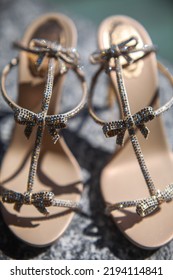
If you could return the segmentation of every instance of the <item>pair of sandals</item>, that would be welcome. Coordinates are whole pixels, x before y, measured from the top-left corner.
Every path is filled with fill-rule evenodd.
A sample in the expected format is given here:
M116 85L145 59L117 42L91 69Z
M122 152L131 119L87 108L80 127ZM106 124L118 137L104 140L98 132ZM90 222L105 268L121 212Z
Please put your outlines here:
M16 123L9 147L3 159L1 170L1 209L5 222L13 233L20 239L33 246L46 246L51 244L62 235L73 218L75 211L80 208L80 199L83 188L82 179L79 165L68 148L63 138L59 134L61 130L67 127L69 119L77 115L86 103L87 89L84 73L79 65L79 55L76 49L77 33L74 23L66 16L57 13L43 15L30 25L21 41L14 44L20 51L19 57L12 59L2 72L1 88L3 97L13 111ZM90 115L101 126L106 137L116 137L116 142L119 147L108 164L104 168L101 175L101 191L106 204L106 213L110 215L124 235L138 246L149 249L157 248L169 242L173 237L173 203L169 203L173 198L173 157L167 143L162 121L159 116L173 106L173 98L160 108L158 94L158 68L173 86L173 78L163 65L156 61L155 53L156 49L146 31L137 21L125 16L112 16L102 22L98 32L98 42L99 50L91 54L91 62L100 66L92 80L88 101ZM109 122L98 117L94 111L92 100L96 83L99 76L104 70L109 77L110 83L109 92L118 102L121 116L120 120ZM68 112L60 114L56 112L60 102L62 87L69 69L73 70L81 84L83 94L81 100L77 106ZM17 104L7 95L5 84L7 76L11 69L18 65L19 69L18 88L19 95ZM27 227L28 223L32 223L32 227Z

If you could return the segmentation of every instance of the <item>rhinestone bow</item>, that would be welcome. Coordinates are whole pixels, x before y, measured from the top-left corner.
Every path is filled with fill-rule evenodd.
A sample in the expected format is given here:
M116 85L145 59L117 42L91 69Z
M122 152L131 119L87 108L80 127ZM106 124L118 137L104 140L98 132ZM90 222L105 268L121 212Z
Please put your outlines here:
M119 210L124 208L133 207L135 206L136 208L136 212L139 216L144 217L154 212L159 209L159 205L163 203L164 202L168 202L172 200L173 198L173 184L169 184L163 191L157 190L157 192L155 194L147 198L138 200L130 201L126 201L114 204L107 206L106 212L109 214L111 212L115 210Z
M143 52L144 54L144 56L148 54L153 51L157 51L157 47L153 45L149 46L150 45L145 45L141 48L136 48L136 47L138 44L138 39L134 36L118 44L112 44L109 49L104 49L99 51L95 51L90 57L91 63L95 64L99 63L103 64L106 72L108 73L113 70L115 70L115 68L108 65L108 61L109 62L111 58L117 58L121 56L125 59L127 63L126 65L129 65L133 63L134 61L134 59L129 55L132 53Z
M43 113L39 113L37 114L30 111L26 109L16 109L14 116L15 121L20 124L25 125L26 125L26 127L24 131L26 137L29 138L31 134L34 127L35 126L41 126L45 124L48 128L48 130L55 144L57 142L60 137L59 134L59 129L66 128L67 126L67 118L61 115L56 115L48 116L44 117Z
M48 40L42 39L32 39L30 43L30 46L28 47L23 46L22 44L18 42L14 42L13 46L22 50L26 51L30 53L37 54L38 58L36 62L36 67L38 68L41 64L43 60L46 56L48 57L52 57L58 60L59 64L60 72L62 74L67 71L67 65L72 65L70 66L77 67L79 64L79 55L76 49L74 48L65 48L55 42L52 42Z
M50 214L49 213L46 208L53 205L54 198L54 194L51 192L44 192L46 191L35 193L31 193L27 192L23 194L16 192L9 190L11 191L5 191L2 196L2 201L8 203L14 203L14 209L19 212L22 205L33 205L37 208L39 212L46 215L46 214Z
M115 121L107 123L102 128L104 133L106 137L110 137L117 136L116 144L122 145L123 143L124 137L126 130L126 129L130 129L131 127L136 126L141 132L144 137L147 138L149 133L149 129L145 126L145 123L154 119L155 115L155 113L152 107L150 107L150 106L143 109L132 116L123 120Z
M23 204L24 205L32 205L36 207L39 212L45 215L49 215L49 211L45 208L51 206L64 207L74 209L79 209L80 207L79 203L68 200L56 200L54 199L54 195L52 192L42 191L37 193L25 192L24 194L20 193L10 190L6 191L5 190L3 194L2 195L2 200L4 203L8 203L13 204L14 202L14 209L19 212Z

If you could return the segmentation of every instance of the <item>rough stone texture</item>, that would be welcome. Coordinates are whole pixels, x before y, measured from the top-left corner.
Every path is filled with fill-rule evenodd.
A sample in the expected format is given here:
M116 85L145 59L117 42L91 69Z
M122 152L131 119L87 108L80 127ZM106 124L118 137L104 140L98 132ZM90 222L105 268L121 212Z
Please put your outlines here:
M0 214L0 259L173 259L173 241L158 250L153 251L149 251L138 248L129 242L119 231L111 220L104 215L104 203L101 196L99 186L99 180L101 171L114 149L114 139L109 140L109 145L106 145L107 141L104 137L99 126L97 126L89 116L86 109L79 116L70 122L69 129L63 133L68 144L78 161L82 169L85 185L82 200L84 208L82 213L76 214L71 224L62 237L50 247L40 249L31 247L18 240L8 229ZM0 36L1 40L0 45L1 52L0 69L17 53L9 47L11 42L21 37L26 26L35 18L40 14L51 11L63 12L71 17L75 22L77 26L79 35L78 48L81 55L88 82L96 68L89 65L88 56L96 47L96 26L87 21L70 14L67 8L58 9L58 6L47 4L43 1L33 1L29 0L25 2L21 0L15 1L1 1L0 18ZM11 112L0 96L1 111L0 109L0 159L2 160L3 155L7 146L13 121ZM70 75L64 90L67 92L72 91L68 99L64 98L63 105L63 109L68 109L77 97L78 90L75 85L71 90L71 82L74 77ZM165 79L160 76L160 82L161 92L165 91L163 97L167 99L171 96L171 88ZM171 120L173 116L172 112L165 115L165 122L170 142L173 143L173 133L171 129ZM108 109L100 105L105 104L105 98L99 99L96 96L97 110L106 118L108 114ZM15 99L15 74L12 74L8 84L8 91ZM104 92L105 84L103 78L98 90ZM172 71L171 65L167 63L168 67Z

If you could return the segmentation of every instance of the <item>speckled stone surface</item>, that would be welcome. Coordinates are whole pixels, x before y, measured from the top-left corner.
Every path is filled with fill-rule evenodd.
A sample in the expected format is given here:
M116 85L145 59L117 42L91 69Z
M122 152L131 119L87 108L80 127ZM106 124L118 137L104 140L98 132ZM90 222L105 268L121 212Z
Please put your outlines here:
M173 259L173 241L157 250L149 251L138 248L129 242L119 231L111 220L104 215L104 204L100 192L99 181L101 170L106 163L114 149L114 139L109 140L109 145L105 145L107 141L104 137L99 126L98 127L88 115L86 108L79 116L70 122L69 129L64 132L65 139L78 161L81 167L85 184L82 198L82 202L84 206L82 213L76 214L71 224L61 238L50 247L41 249L31 247L18 240L9 230L5 224L0 213L0 259L81 259L125 259ZM17 53L9 47L11 42L21 37L27 25L35 18L39 15L51 11L62 12L71 17L75 22L77 26L79 36L78 45L78 49L81 54L82 63L85 67L85 71L88 84L95 68L88 63L88 56L96 47L96 37L97 27L88 21L80 18L75 15L69 14L68 7L59 9L57 5L51 6L43 1L25 1L20 0L14 1L5 0L1 1L0 18L0 69ZM0 161L7 147L13 120L11 112L0 96ZM78 90L75 85L71 90L71 83L74 76L70 76L65 86L65 92L72 91L68 99L64 98L63 103L63 108L68 109L77 97ZM173 141L173 130L169 129L172 125L173 111L165 115L165 124L167 129L168 137L172 147ZM164 78L160 76L160 82L161 92L165 91L163 97L168 100L172 93L172 89ZM16 95L15 72L8 81L8 92L15 98ZM105 98L99 99L96 96L97 109L106 118L108 114L108 109L102 106L105 102ZM99 90L104 93L105 87L104 79L102 79ZM166 62L169 69L173 72L173 67Z

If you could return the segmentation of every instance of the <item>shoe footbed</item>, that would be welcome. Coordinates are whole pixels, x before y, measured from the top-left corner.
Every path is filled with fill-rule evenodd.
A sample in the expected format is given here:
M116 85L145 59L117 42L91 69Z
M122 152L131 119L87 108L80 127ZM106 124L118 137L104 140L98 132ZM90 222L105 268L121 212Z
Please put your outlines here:
M135 155L130 140L118 153L114 155L110 161L105 167L101 175L101 191L105 202L112 204L118 202L144 198L149 196L148 190ZM173 202L160 204L160 210L147 217L142 218L136 214L135 207L127 208L120 211L113 211L111 215L117 226L125 235L129 239L138 246L150 249L162 246L173 238ZM137 135L147 166L155 184L156 188L162 190L169 184L173 182L173 157L167 142L162 120L160 117L146 124L150 131L148 140L145 140L138 130ZM155 94L158 89L158 78L156 58L154 53L141 60L143 64L138 64L134 66L134 74L132 69L123 70L123 75L132 114L149 105ZM111 40L114 45L134 35L138 37L145 44L152 44L151 40L143 27L136 21L128 17L122 16L114 16L105 20L100 26L98 34L98 40L99 48L103 49L110 46L110 40L108 35L113 28ZM118 93L115 73L111 71L111 78L113 85ZM154 106L159 107L159 99ZM120 103L120 98L118 95L117 97ZM109 138L106 143L109 145Z
M54 145L52 140L46 129L45 129L38 166L38 170L35 180L33 192L37 192L42 190L53 191L57 199L61 199L79 201L83 187L82 182L80 168L74 157L66 145L63 138ZM19 238L31 245L36 246L45 246L50 244L62 235L74 216L74 212L66 208L48 207L50 215L46 217L38 212L32 205L30 206L23 205L19 214L14 210L12 205L3 203L1 208L5 222L13 233ZM24 193L26 190L31 154L35 139L36 128L28 141L24 135L24 126L15 124L13 135L8 150L5 154L1 168L1 185L6 188L19 192ZM75 47L77 38L75 26L69 18L60 14L47 14L34 21L27 30L22 40L23 44L28 44L32 38L43 38L56 41L66 47ZM28 55L21 51L20 56L18 84L19 84L18 90L19 94L18 100L18 104L23 107L39 113L44 90L45 82L42 78L33 76L28 66ZM53 114L57 113L58 104L60 100L62 85L63 87L64 77L56 76L53 92L48 114Z

